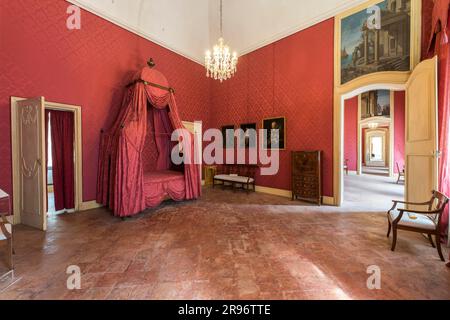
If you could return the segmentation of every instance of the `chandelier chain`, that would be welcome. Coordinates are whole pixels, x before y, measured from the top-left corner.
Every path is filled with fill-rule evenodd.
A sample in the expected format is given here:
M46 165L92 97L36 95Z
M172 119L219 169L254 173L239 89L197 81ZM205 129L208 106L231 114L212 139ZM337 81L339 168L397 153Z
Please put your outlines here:
M223 0L220 0L220 37L223 38Z
M205 57L205 65L207 73L207 77L210 77L221 82L225 80L229 79L236 73L237 69L238 57L236 52L231 53L230 47L226 45L223 36L223 0L220 0L220 37L218 41L218 44L214 46L212 52L207 50Z

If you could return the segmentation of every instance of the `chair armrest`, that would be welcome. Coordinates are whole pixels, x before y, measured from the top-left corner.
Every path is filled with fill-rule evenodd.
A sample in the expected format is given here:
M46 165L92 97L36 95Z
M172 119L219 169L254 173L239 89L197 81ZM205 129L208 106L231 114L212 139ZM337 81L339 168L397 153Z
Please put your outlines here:
M439 210L433 211L425 211L415 210L401 209L397 209L401 212L412 213L426 215L435 214L439 214L443 212Z
M405 202L406 201L393 200L394 203L399 204L417 205L419 206L424 205L430 205L430 201L425 202L421 203Z

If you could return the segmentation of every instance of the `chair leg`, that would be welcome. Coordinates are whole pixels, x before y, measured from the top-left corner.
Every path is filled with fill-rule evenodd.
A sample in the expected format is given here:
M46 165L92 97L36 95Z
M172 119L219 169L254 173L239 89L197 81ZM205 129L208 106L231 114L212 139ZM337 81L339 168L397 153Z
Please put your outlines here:
M396 248L397 240L397 229L395 225L392 226L393 230L393 239L391 251L393 251L394 252Z
M392 228L392 225L388 217L388 231L387 236L389 239Z
M428 238L433 248L437 248L436 247L435 245L431 234L428 234Z
M8 239L8 244L9 250L8 254L9 258L9 268L10 270L14 270L13 259L13 244L12 239Z
M436 236L436 244L439 256L440 256L441 261L445 262L445 259L442 252L441 243L440 235L438 233Z

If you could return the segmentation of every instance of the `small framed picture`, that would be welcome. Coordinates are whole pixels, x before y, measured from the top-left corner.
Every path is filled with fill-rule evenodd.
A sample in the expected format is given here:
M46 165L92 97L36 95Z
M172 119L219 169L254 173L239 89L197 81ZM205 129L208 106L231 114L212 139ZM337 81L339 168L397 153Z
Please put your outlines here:
M277 117L275 118L263 119L264 139L263 144L265 149L286 150L286 117Z
M227 125L229 126L224 126L222 127L223 145L225 149L233 148L234 144L234 134L235 126L233 125Z
M255 148L257 144L257 124L255 123L251 123L247 124L241 124L240 129L244 132L243 135L240 140L241 142L241 148Z

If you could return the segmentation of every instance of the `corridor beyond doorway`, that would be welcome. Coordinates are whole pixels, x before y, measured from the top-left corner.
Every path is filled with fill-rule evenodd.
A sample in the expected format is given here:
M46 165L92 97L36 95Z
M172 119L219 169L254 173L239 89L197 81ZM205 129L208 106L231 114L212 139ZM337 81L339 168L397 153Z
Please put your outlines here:
M392 200L404 200L404 184L397 184L396 179L388 176L373 174L365 174L363 175L353 175L345 176L344 180L345 186L345 197L344 207L351 208L353 212L358 209L362 211L377 212L386 212L392 207Z

